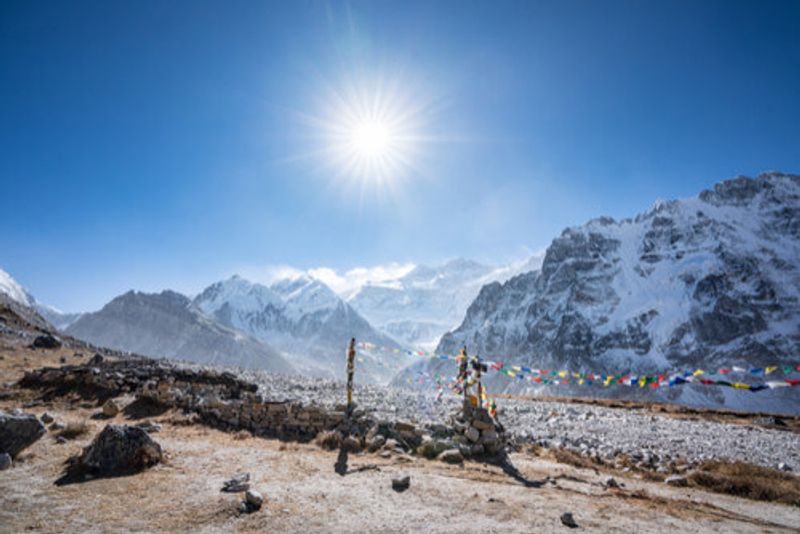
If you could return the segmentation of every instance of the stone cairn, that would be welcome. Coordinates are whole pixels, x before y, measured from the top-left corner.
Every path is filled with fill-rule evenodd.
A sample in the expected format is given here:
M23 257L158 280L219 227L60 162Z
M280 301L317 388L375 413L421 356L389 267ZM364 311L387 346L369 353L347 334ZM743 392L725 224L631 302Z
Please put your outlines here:
M334 441L355 452L363 450L388 454L414 454L457 464L465 458L491 459L502 454L506 444L502 428L484 408L468 407L453 415L447 424L419 425L406 421L377 421L366 411L353 405L348 413L347 404L331 408L313 404L307 405L291 400L269 399L259 392L257 385L243 380L228 372L186 369L166 362L143 358L107 361L98 356L87 364L47 368L27 372L19 386L50 391L74 392L91 396L101 395L108 398L131 393L139 400L196 414L198 422L229 431L246 430L257 436L307 442L324 433L333 433Z

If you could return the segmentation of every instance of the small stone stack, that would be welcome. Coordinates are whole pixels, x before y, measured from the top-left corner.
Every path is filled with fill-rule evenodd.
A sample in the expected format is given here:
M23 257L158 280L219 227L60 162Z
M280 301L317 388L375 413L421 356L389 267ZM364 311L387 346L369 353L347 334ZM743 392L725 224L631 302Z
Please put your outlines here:
M502 453L505 448L506 442L502 426L497 423L487 410L481 407L468 406L465 410L460 410L451 417L451 424L457 435L455 439L462 454L466 457L477 457L496 456Z

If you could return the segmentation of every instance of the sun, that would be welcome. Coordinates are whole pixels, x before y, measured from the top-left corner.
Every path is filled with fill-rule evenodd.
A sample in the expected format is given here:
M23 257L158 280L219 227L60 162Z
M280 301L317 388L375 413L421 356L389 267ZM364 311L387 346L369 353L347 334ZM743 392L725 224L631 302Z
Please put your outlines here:
M385 155L390 151L394 134L388 126L379 122L371 121L365 121L356 126L351 133L351 148L360 157L368 159L373 159L380 158Z
M402 83L391 83L385 80L350 80L334 84L327 84L317 97L320 113L303 115L310 126L310 134L315 140L316 148L312 153L324 163L324 174L332 177L334 186L347 185L359 189L363 196L371 190L384 197L384 193L398 194L401 183L419 173L420 149L426 140L422 134L424 117L428 115L419 93L403 89Z

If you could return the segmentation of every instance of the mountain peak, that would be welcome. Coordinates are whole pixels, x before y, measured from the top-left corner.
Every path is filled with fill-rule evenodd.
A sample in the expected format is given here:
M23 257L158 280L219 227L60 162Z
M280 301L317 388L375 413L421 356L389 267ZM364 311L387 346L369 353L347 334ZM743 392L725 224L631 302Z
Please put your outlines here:
M35 300L11 275L0 268L0 292L8 295L11 299L20 304L31 307L35 306Z

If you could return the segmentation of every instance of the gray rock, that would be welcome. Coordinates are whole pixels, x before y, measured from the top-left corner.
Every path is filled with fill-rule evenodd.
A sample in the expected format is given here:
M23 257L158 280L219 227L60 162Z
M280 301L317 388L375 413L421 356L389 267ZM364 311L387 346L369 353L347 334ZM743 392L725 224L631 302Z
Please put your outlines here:
M80 465L93 472L105 474L122 474L141 470L151 466L163 460L163 454L160 445L156 442L143 430L139 428L125 425L107 425L84 451L80 458Z
M245 492L245 499L246 503L256 510L260 509L263 503L263 497L261 493L255 490L250 489Z
M576 522L572 514L573 513L566 512L561 515L560 518L562 524L570 528L578 528L579 525Z
M410 485L410 476L406 475L405 476L394 478L392 480L392 489L398 492L402 492L408 489Z
M473 442L477 442L480 438L480 432L476 427L472 426L470 426L466 431L464 435L468 439Z
M605 480L603 485L607 488L618 488L619 486L618 482L616 481L614 477L608 476Z
M7 413L0 410L0 451L7 452L13 459L23 450L38 440L46 433L46 429L43 423L37 419L35 415L31 414L25 414L21 412L15 413Z
M225 481L221 490L222 492L236 493L246 491L249 489L250 474L245 472L244 473L240 473Z
M61 340L57 337L49 334L45 334L36 337L31 345L36 348L53 349L60 348L62 344Z
M349 452L361 452L361 445L360 440L353 436L347 436L342 443L342 447Z
M459 449L448 449L450 450L443 451L438 457L439 460L446 463L455 464L462 463L464 459L462 454Z
M385 445L386 439L383 435L377 434L369 440L368 445L369 451L373 452L378 450Z
M62 421L54 421L50 426L50 430L53 431L57 431L62 430L66 428L66 424Z
M162 426L158 424L147 421L147 422L140 423L135 426L143 430L149 434L161 432Z
M0 471L8 469L12 467L13 463L12 459L9 453L4 452L0 454Z
M40 421L41 419L42 423L47 424L51 423L55 420L54 419L49 413L45 412L40 417Z

